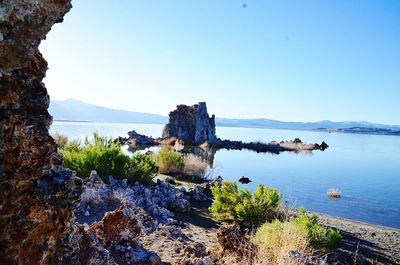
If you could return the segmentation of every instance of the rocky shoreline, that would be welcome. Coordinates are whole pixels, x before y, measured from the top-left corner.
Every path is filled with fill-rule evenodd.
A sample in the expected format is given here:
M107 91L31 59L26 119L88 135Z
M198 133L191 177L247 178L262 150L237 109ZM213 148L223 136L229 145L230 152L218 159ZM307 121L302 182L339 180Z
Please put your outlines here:
M212 220L206 210L208 201L207 183L187 188L174 186L161 180L151 186L136 184L128 186L125 180L117 181L110 178L110 184L105 184L94 171L86 182L79 178L70 170L63 168L63 158L57 151L57 146L48 131L52 118L48 112L49 96L43 82L48 65L38 49L39 45L54 24L62 22L64 16L72 6L70 0L57 1L31 0L3 0L1 4L0 40L1 44L0 55L1 115L4 121L0 125L0 156L5 160L0 165L1 186L0 191L0 264L191 264L219 264L220 245L237 243L234 236L237 230L224 227ZM188 123L188 139L196 145L207 142L211 143L215 140L214 119L207 116L203 105L199 104L188 112L189 123L179 121L181 114L172 120L164 138L164 142L174 138L181 139L181 127ZM398 262L398 251L388 247L388 264ZM296 151L290 145L299 143L283 143L273 147ZM242 144L238 144L239 148L247 148ZM395 239L399 238L398 234L392 234ZM224 145L235 145L227 141ZM383 235L382 240L390 236Z
M378 261L384 264L400 264L400 229L371 224L344 218L336 217L318 213L319 219L322 224L328 226L333 227L340 230L343 236L342 245L340 250L348 255L355 255L355 253L371 261Z
M76 220L83 225L87 235L98 239L92 246L91 251L95 253L107 253L107 258L119 264L208 264L223 264L219 260L225 248L233 243L232 238L242 236L230 234L241 232L236 228L219 223L212 218L208 210L211 201L209 188L215 181L220 183L221 179L197 184L177 180L174 186L167 182L170 177L158 174L155 185L145 186L136 183L130 186L123 180L118 181L111 178L109 184L103 183L96 173L92 172L91 177L85 182L82 199L74 212ZM367 224L341 218L319 215L321 224L340 229L344 237L340 248L332 253L326 254L323 258L330 261L316 264L351 264L355 260L360 264L372 264L377 261L386 264L395 264L400 261L399 253L400 230Z
M324 142L311 144L302 142L299 138L289 141L284 141L278 142L274 141L269 143L257 142L248 142L248 143L240 141L224 140L218 138L212 141L208 141L196 146L208 150L212 149L216 150L220 149L237 150L241 150L245 149L257 152L267 152L277 154L285 151L296 152L310 152L316 150L324 151L330 146ZM186 146L185 142L174 137L159 138L155 138L140 134L133 130L133 131L128 132L128 138L120 137L115 140L134 149L141 149L156 146L176 147L176 148L180 149ZM192 147L197 145L188 145Z
M303 143L298 137L292 141L284 141L278 142L274 141L269 143L257 142L245 142L241 141L225 140L218 138L216 134L215 115L209 116L205 102L201 102L192 106L182 105L178 105L176 109L169 114L169 121L165 126L162 133L162 137L155 138L140 134L133 130L128 133L128 138L120 137L115 141L128 145L132 148L144 148L154 146L164 146L175 147L181 149L184 147L200 147L206 150L212 149L216 150L220 149L237 150L247 149L257 152L268 152L278 154L285 151L300 152L310 152L314 150L319 150L323 151L330 146L323 141L321 144L316 143L312 144Z

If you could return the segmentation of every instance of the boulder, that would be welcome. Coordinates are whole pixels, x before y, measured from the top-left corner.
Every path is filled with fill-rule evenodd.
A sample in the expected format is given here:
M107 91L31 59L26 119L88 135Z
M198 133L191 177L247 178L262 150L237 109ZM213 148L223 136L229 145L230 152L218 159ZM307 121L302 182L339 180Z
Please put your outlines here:
M184 199L176 198L178 199L173 200L169 205L170 209L175 212L182 213L186 213L190 212L191 206L190 208L190 203L188 200Z
M132 218L123 212L122 207L112 212L107 213L102 220L94 224L90 227L90 231L94 232L104 246L108 246L114 243L120 243L134 241L138 236L142 234L142 226L141 221L137 218Z
M134 130L133 130L129 132L128 133L128 139L123 143L126 143L132 146L151 146L156 145L156 143L155 139L152 138L138 133ZM120 142L122 141L120 140L119 140Z

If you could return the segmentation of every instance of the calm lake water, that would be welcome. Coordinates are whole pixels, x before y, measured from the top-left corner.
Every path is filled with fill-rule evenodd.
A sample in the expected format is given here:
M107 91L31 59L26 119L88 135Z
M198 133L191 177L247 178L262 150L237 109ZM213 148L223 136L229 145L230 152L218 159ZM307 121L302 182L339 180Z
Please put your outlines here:
M278 155L248 151L236 151L220 150L215 153L213 164L217 173L227 180L236 180L243 175L249 177L253 182L247 185L241 185L253 191L259 183L275 187L283 194L283 201L287 201L290 205L298 207L303 206L308 210L391 227L400 228L400 136L383 136L333 133L305 131L240 128L217 127L217 136L224 139L268 142L274 140L291 140L297 137L303 141L311 143L326 141L330 147L323 152L315 151L310 154L298 154L285 152ZM71 138L78 138L82 139L96 131L103 135L114 137L127 136L127 132L133 129L140 133L155 137L159 137L164 125L70 122L54 122L50 131L64 134ZM342 192L341 200L333 201L328 199L325 192L330 188L339 188Z

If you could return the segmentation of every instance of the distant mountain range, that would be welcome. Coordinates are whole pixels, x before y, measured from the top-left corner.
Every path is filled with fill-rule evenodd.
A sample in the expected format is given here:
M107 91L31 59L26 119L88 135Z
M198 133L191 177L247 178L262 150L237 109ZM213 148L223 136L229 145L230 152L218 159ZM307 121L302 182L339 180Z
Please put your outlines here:
M164 124L168 123L168 117L162 115L128 111L114 109L98 106L73 99L67 99L62 101L56 100L51 101L49 111L55 120L74 121L103 122L128 123L141 123ZM306 130L314 130L340 132L353 133L357 133L395 135L400 135L400 125L391 125L379 124L362 121L356 121L334 122L327 120L316 122L287 122L268 119L238 119L216 118L216 126L233 127L266 128L275 129Z
M113 109L95 105L86 103L75 99L67 99L62 101L57 100L53 100L50 102L49 111L54 120L73 121L103 122L128 123L149 123L164 124L168 122L168 118L165 116L154 114Z

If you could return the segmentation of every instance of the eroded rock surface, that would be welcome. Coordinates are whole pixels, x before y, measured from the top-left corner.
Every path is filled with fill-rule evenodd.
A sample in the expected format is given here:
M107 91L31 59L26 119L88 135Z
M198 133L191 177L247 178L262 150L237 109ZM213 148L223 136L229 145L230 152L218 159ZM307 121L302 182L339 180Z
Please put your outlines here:
M71 171L62 169L62 157L58 154L56 145L48 133L52 119L47 110L49 103L49 97L42 81L48 66L38 50L38 46L54 23L61 22L64 15L72 7L69 0L50 1L44 0L1 0L0 5L0 264L54 264L60 262L71 248L65 244L72 215L71 211L72 205L80 195L82 183Z
M187 144L192 144L197 145L207 141L212 142L217 139L216 135L215 122L215 116L209 117L207 110L206 104L205 102L201 102L192 106L182 105L178 105L176 110L170 112L169 117L169 122L164 128L162 135L163 138L169 138L174 137L178 139L182 140Z

